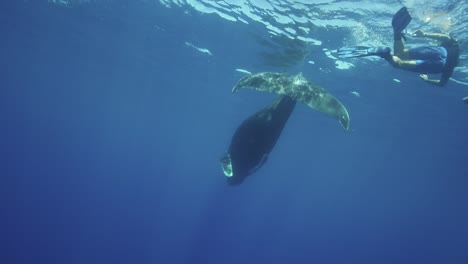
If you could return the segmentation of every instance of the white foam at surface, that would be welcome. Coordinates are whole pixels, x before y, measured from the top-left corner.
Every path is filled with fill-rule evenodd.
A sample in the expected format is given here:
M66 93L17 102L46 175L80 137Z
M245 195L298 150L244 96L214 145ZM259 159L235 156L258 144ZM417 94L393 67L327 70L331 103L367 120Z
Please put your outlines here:
M299 36L296 38L305 42L309 42L307 43L315 45L319 46L323 44L322 43L320 40L313 39L311 38L307 38Z
M373 0L364 0L360 1L346 0L335 1L331 0L228 0L221 1L206 0L155 0L165 7L180 7L186 9L192 8L198 12L206 14L215 14L225 20L247 24L255 22L263 24L271 35L283 35L289 38L303 41L313 45L323 45L320 36L314 35L316 27L328 30L339 29L346 29L349 35L342 45L367 45L372 46L391 45L392 37L388 33L390 27L389 22L396 9L394 4ZM468 34L464 25L466 12L468 4L464 1L460 1L456 8L446 11L447 1L412 0L403 2L412 11L413 21L409 26L409 30L419 25L423 25L424 29L453 32L458 39L468 39ZM462 75L461 80L468 79L468 69L466 61L468 57L466 53L468 49L462 47L459 67L456 68L454 75ZM82 3L97 2L101 0L48 0L49 3L69 7ZM435 10L446 10L444 14L438 15ZM304 25L313 24L313 30ZM199 51L208 54L209 50ZM426 21L428 17L431 17L430 22Z

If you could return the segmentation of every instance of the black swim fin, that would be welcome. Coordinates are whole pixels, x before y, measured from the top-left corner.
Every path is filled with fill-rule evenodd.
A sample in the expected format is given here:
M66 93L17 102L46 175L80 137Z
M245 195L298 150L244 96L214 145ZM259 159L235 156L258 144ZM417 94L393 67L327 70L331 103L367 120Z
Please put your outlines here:
M337 50L337 53L338 57L343 58L368 57L366 56L378 56L384 58L391 56L389 47L376 47L376 48L364 46L356 46L354 47L344 47Z
M412 19L406 7L402 7L393 17L392 21L392 25L394 32L395 39L396 38L400 38L402 35L403 30L408 26Z

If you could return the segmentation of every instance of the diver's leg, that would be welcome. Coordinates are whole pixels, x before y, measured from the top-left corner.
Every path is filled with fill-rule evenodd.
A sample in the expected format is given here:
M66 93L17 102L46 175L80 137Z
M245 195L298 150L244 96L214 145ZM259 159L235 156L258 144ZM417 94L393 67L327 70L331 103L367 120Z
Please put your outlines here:
M443 72L444 66L446 61L447 53L445 48L441 47L423 46L415 48L409 49L404 49L400 56L393 56L391 64L395 67L406 70L422 73L439 73Z
M393 67L405 70L414 71L416 68L418 64L418 61L414 60L403 60L397 56L391 56L386 58L385 58Z
M392 22L393 31L394 39L394 55L402 59L408 59L407 56L407 52L405 49L403 32L408 25L411 21L412 19L406 7L403 7L399 10L397 11L393 17Z
M404 70L408 70L411 71L415 70L417 65L418 65L418 61L414 60L403 60L400 58L397 57L394 59L397 65L396 67Z
M396 56L402 59L407 59L409 55L408 56L408 51L405 47L404 41L402 37L395 37L394 40L394 56Z

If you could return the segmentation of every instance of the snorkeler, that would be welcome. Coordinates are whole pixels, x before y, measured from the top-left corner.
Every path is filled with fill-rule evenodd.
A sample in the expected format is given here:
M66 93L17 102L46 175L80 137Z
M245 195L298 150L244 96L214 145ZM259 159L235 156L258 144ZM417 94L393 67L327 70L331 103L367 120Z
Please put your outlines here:
M403 31L411 21L411 17L406 7L403 7L395 14L392 20L392 25L394 32L394 55L390 55L390 48L386 47L380 47L374 48L362 46L342 48L338 50L338 57L345 58L371 56L379 56L385 59L393 66L400 69L422 73L420 76L424 81L435 85L442 86L447 83L459 61L459 56L460 50L458 42L449 35L437 33L425 33L420 30L415 31L412 35L414 37L423 37L439 41L439 46L425 46L408 49L405 48ZM442 74L439 80L429 78L426 74L438 74Z

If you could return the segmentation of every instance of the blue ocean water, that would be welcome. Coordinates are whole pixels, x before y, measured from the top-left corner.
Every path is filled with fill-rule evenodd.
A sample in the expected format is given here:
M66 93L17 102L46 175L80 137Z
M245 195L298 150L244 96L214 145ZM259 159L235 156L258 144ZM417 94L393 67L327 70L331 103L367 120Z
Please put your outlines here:
M181 1L96 1L39 1L1 1L0 6L0 118L1 188L0 263L448 263L459 264L468 263L468 188L467 157L468 107L460 99L468 95L465 50L452 81L444 88L434 87L421 81L416 74L393 69L383 61L366 59L339 61L329 52L347 44L391 45L390 16L405 3L414 14L413 29L451 31L466 50L466 20L467 4L461 1L397 1L381 4L377 1ZM247 117L270 102L276 96L255 91L241 91L232 95L231 88L244 74L236 68L252 72L272 71L303 75L332 93L347 106L351 119L350 131L344 131L336 121L299 103L266 164L239 186L227 186L219 162L237 126Z

